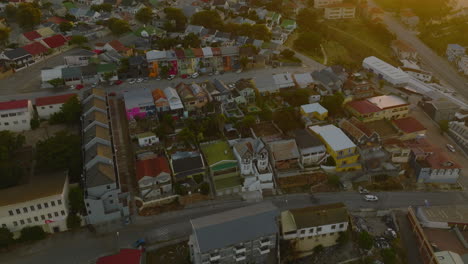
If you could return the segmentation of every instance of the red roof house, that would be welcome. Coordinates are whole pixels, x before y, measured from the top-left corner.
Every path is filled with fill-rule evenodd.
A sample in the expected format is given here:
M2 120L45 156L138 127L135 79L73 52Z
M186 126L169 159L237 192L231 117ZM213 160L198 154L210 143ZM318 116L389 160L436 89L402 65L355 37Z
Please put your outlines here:
M59 48L63 46L67 43L67 39L62 35L60 34L58 34L47 38L44 38L42 41L44 44L50 48L54 49L55 48Z
M36 98L36 105L37 107L42 106L58 104L62 104L66 102L72 97L76 96L76 94L71 93L73 94L67 94L54 96L42 97Z
M349 107L361 114L363 115L367 114L374 113L381 111L381 109L375 105L366 100L360 100L358 101L352 101L347 104L348 106Z
M19 100L4 102L0 102L0 111L7 110L18 109L27 108L28 106L28 100L24 99L25 100Z
M121 249L119 253L99 258L96 263L97 264L140 264L140 263L142 256L142 251L138 249Z
M30 41L35 41L33 40L40 39L42 36L36 31L29 31L31 32L27 32L23 33L23 36Z
M107 46L111 48L120 53L128 53L131 49L122 44L119 40L115 39L106 44L105 46ZM128 54L126 55L130 55L132 54Z
M54 16L49 18L46 21L46 22L50 22L56 24L67 23L71 22L63 18L56 16Z
M47 53L49 49L39 42L33 42L29 44L22 47L24 49L33 56L36 56L41 55Z
M170 175L171 171L169 165L169 164L166 158L162 156L158 156L158 157L146 159L144 160L138 160L136 163L136 177L138 181L145 177L153 177L153 178L158 176L162 173L166 173Z
M418 135L425 134L426 132L426 128L419 121L412 117L405 117L407 118L395 119L397 120L392 120L393 125L402 135L399 137L403 140L415 139Z

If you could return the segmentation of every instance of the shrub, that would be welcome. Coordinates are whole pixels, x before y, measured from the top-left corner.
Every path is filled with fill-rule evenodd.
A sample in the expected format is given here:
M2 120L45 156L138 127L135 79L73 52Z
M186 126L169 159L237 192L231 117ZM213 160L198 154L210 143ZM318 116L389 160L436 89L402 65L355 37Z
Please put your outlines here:
M196 183L199 184L202 182L203 182L203 174L196 174L198 175L194 175L193 178Z
M67 225L68 229L72 229L79 228L81 225L81 217L76 214L69 214L66 221L67 221Z
M42 228L43 227L37 226L32 226L30 227L26 227L21 230L20 241L26 242L27 241L38 241L46 238L46 234Z
M313 249L314 254L317 254L323 251L324 250L324 246L320 244L315 247Z
M200 189L200 193L204 195L208 195L210 192L210 187L208 183L206 182L205 182L201 184Z
M328 178L328 184L329 184L335 187L339 187L340 185L340 177L337 175L329 175Z
M13 244L14 243L13 234L9 229L5 228L0 228L0 249L2 248L6 248Z
M372 248L373 244L373 239L371 235L368 232L364 231L365 232L361 232L358 237L358 243L361 248L366 249L368 250Z

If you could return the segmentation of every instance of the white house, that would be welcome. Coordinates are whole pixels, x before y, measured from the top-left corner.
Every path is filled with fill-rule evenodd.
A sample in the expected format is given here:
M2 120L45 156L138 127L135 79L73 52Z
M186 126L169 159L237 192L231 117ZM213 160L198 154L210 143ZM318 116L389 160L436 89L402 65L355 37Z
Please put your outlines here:
M314 8L324 8L326 6L333 4L341 3L344 1L342 0L314 0Z
M243 191L261 191L265 189L274 189L273 178L273 174L269 162L268 151L265 145L261 139L245 138L247 139L242 139L233 145L233 151L235 156L239 163L241 176L245 177L244 178Z
M458 44L448 44L447 46L446 53L447 59L452 62L465 55L466 53L466 48Z
M15 132L20 132L26 130L31 130L30 123L33 116L34 111L30 100L18 100L16 101L0 102L0 130L7 130Z
M340 233L346 231L348 227L348 215L346 207L343 203L336 203L296 209L293 209L281 212L281 235L284 240L291 240L295 241L295 250L303 255L312 254L314 248L319 245L326 247L335 245Z
M172 110L176 110L183 109L183 104L177 92L174 88L170 87L168 87L164 89L164 93L169 103L170 109Z
M383 79L395 86L404 85L408 83L410 79L409 75L400 69L393 66L377 58L377 57L372 56L364 59L363 62L363 68L377 75L378 79Z
M468 75L468 55L465 55L459 59L457 64L458 66L459 71L466 75Z
M136 162L136 176L141 196L141 198L145 199L152 198L157 198L168 194L172 194L171 171L168 161L165 157L151 154L139 158Z
M17 236L22 228L29 226L41 226L45 232L54 233L67 230L66 219L68 215L68 196L69 186L68 177L65 172L60 172L56 173L50 173L35 175L26 183L0 190L0 226L7 228Z
M159 142L159 140L154 133L150 132L144 132L146 133L141 133L136 135L136 137L138 140L139 146L142 147L150 146Z
M324 7L325 11L324 12L324 18L329 20L334 19L350 19L355 18L356 11L356 7L353 4L349 3L338 3L334 4L328 5Z
M67 94L54 96L42 97L36 98L36 99L35 103L37 112L40 118L44 118L46 119L50 117L51 115L60 111L63 104L76 95L76 94L71 93L73 94Z

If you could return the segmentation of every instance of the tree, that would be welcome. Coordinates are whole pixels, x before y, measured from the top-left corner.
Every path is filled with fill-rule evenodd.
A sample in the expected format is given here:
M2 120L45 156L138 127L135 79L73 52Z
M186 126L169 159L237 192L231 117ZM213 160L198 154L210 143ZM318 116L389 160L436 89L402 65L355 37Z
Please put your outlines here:
M6 44L8 43L11 31L11 28L6 27L4 28L0 28L0 44Z
M334 187L339 187L341 183L340 181L340 177L337 175L331 174L333 175L328 175L328 184Z
M180 131L177 136L179 139L179 140L183 142L188 146L197 144L197 139L195 134L194 131L186 127Z
M70 213L67 218L66 220L67 224L67 228L70 229L75 229L80 227L81 225L81 218L80 216L76 214L72 214Z
M247 68L249 62L249 58L244 56L242 56L239 60L240 63L242 68L245 69Z
M109 30L115 35L121 35L127 32L131 31L131 29L127 21L115 18L110 18L107 23Z
M96 5L92 5L90 9L97 12L111 12L113 8L111 4L107 3L103 3L103 4Z
M66 13L64 17L66 20L74 22L77 21L76 17L74 15L67 13Z
M152 21L153 16L153 12L151 8L147 7L142 7L144 8L139 9L137 13L135 15L135 19L140 22L144 24L146 24Z
M59 24L59 30L62 32L66 32L70 31L73 27L73 25L69 22L63 22Z
M9 4L7 5L6 5L4 13L5 13L6 17L10 20L14 19L16 18L17 10L18 12L17 7L13 6L15 5Z
M1 228L0 229L0 249L7 248L15 242L13 237L13 233L8 229L4 227L3 227Z
M20 241L26 242L31 241L36 241L44 239L46 237L46 233L44 231L41 226L31 226L29 227L25 227L22 229L21 230Z
M280 52L280 55L284 58L289 59L295 56L295 52L289 49L284 49L284 50Z
M194 14L191 19L191 24L203 26L207 28L215 29L219 30L223 28L223 21L220 16L216 10L205 10Z
M318 254L322 252L324 250L324 246L321 244L318 245L313 248L313 250L314 254Z
M34 26L39 24L41 20L41 13L40 9L35 7L33 4L29 3L21 3L18 7L16 14L16 20L19 25L23 28L28 29L32 29Z
M74 187L70 188L68 196L70 208L70 212L73 213L80 213L85 211L85 209L84 198L82 189L79 187Z
M190 34L186 35L182 41L182 46L183 44L184 48L200 48L201 44L201 40L200 39L197 35L193 33L188 33Z
M342 109L342 105L344 101L344 95L338 92L331 96L327 96L323 97L322 102L323 107L325 107L328 111L330 115L335 115L339 113Z
M273 120L284 133L297 129L303 128L302 122L301 122L299 113L295 111L292 107L290 107L273 113Z
M24 173L22 166L15 158L17 151L24 145L25 141L25 137L21 134L16 135L12 132L5 130L0 131L0 189L11 187L17 185Z
M164 11L168 20L174 20L175 22L175 27L172 27L172 24L169 31L182 31L186 28L187 19L181 9L175 8L169 7L171 8L165 8Z
M55 113L51 115L50 119L50 123L54 124L61 123L65 123L69 125L72 125L77 124L80 122L81 110L81 104L77 97L75 96L74 96L69 99L61 106L60 111Z
M384 248L386 249L382 249L380 253L382 257L384 263L387 264L393 264L397 263L397 259L395 251L393 248Z
M449 130L449 121L447 120L442 120L440 121L439 122L439 127L441 131L441 133L447 133Z
M372 236L366 231L362 231L364 232L359 233L358 238L358 244L361 248L369 250L372 248L374 242Z
M306 9L301 9L298 14L296 19L297 23L298 26L301 31L305 32L313 30L317 27L317 21L318 17L317 13L313 11L310 9L304 8Z
M53 5L51 2L44 2L41 4L41 8L46 10L50 10Z
M203 182L200 187L200 193L204 195L208 195L210 192L210 187L208 183L207 182Z
M252 35L249 37L252 37L256 39L267 41L270 41L272 36L272 34L268 28L263 24L256 24L252 26Z
M84 36L80 35L75 35L73 36L72 36L69 42L69 45L75 45L81 47L85 44L88 43L88 38Z
M349 232L347 231L343 231L339 233L339 236L337 240L336 241L339 245L343 245L345 244L349 241L350 237L349 236Z
M298 38L295 40L293 44L295 49L306 52L315 51L319 49L322 40L320 35L318 33L314 32L304 32L299 34Z
M175 193L179 195L183 195L181 196L188 194L188 192L187 188L180 183L175 183L174 188Z

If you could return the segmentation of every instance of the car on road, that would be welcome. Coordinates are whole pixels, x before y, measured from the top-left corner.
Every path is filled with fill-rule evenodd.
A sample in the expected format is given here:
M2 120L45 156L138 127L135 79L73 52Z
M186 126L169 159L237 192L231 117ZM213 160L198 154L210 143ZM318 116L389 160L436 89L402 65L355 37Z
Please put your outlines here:
M369 194L369 191L361 186L358 186L358 192L361 194Z
M190 76L187 74L183 74L179 76L183 79L186 79Z
M199 77L199 73L197 72L193 73L191 76L191 78L195 78L194 79L198 77Z
M130 84L134 84L136 81L136 80L132 78L128 80L129 85Z
M242 73L243 70L242 69L238 69L236 72L237 74Z
M364 198L366 201L375 202L373 201L378 201L378 197L374 195L365 195Z
M120 80L116 80L114 83L114 85L119 85L123 83L124 82Z
M135 82L140 83L144 81L144 79L143 78L139 78L135 80L137 81Z
M170 80L173 80L176 76L177 75L168 75L170 76L166 79Z
M446 144L447 149L452 152L456 152L456 151L454 146L450 144Z

